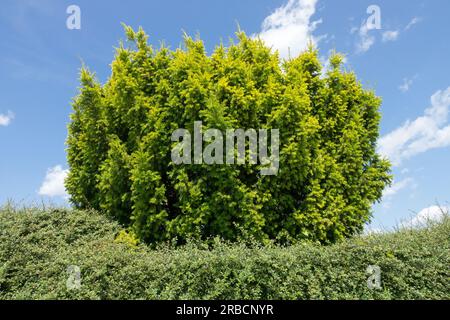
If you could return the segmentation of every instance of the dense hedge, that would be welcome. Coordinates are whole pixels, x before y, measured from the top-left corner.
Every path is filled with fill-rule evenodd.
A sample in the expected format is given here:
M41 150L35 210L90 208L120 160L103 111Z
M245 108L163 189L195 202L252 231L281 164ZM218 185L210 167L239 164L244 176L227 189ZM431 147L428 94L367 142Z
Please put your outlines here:
M152 250L142 244L136 245L134 240L121 230L116 223L94 212L61 210L43 211L27 209L20 210L0 209L0 299L173 299L422 299L450 299L449 269L450 261L450 222L448 218L442 223L419 230L402 230L394 233L359 237L329 246L314 244L298 244L287 247L271 246L264 247L246 245L242 243L228 244L217 241L213 248L206 248L202 245L192 243L185 246L172 248L168 245ZM368 289L366 269L368 265L378 265L381 269L381 289ZM81 271L81 289L66 289L68 265L78 265Z
M234 44L218 46L208 55L202 42L186 36L182 47L172 51L164 47L157 50L147 44L147 35L141 30L136 32L126 27L129 42L120 46L111 65L111 76L103 86L86 68L81 71L80 94L74 99L67 143L70 172L65 183L73 204L80 209L91 208L103 211L129 227L142 239L151 242L197 237L202 239L217 235L229 240L246 239L249 235L263 242L273 238L285 243L304 239L333 242L359 232L370 217L372 204L381 198L383 189L390 181L388 161L381 159L376 152L380 115L378 111L381 101L372 91L364 89L353 72L344 71L342 64L343 57L337 53L331 56L328 69L323 70L317 49L312 47L293 59L283 61L260 40L250 38L240 31ZM280 134L279 169L276 175L261 175L262 164L249 164L248 153L246 163L239 165L175 164L171 158L173 130L184 128L192 134L195 121L203 122L202 130L217 129L223 132L227 129L278 129Z

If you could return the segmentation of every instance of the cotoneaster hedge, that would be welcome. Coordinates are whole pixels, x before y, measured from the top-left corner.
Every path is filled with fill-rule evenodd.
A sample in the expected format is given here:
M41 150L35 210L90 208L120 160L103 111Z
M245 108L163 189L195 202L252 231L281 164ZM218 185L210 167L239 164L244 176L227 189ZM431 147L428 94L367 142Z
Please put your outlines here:
M184 246L162 245L154 251L142 243L137 245L134 239L121 229L117 223L94 211L51 210L45 211L30 209L16 210L5 208L0 210L0 299L450 299L450 236L450 221L448 217L441 223L417 230L402 230L392 233L358 237L327 246L311 243L298 244L287 247L273 245L263 246L240 243L228 244L218 240L212 245L190 243ZM378 265L381 271L381 289L368 289L366 268L370 265ZM70 265L80 267L81 285L79 289L67 289L68 275L67 270Z

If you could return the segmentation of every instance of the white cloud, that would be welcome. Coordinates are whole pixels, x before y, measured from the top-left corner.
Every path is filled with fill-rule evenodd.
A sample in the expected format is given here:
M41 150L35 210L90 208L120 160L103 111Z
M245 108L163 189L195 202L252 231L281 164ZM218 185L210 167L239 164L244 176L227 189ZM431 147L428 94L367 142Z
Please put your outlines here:
M47 173L43 183L38 191L39 195L53 197L62 197L66 198L68 196L64 185L64 181L69 171L70 170L62 170L62 166L58 165L54 167L47 170Z
M385 189L383 193L383 197L391 197L397 193L401 190L414 184L414 179L409 177L407 178L406 178L397 182L394 182L389 188Z
M289 0L287 4L278 8L270 15L263 20L261 33L254 35L262 39L268 45L279 51L280 57L284 58L295 57L306 48L309 41L316 43L320 41L321 37L315 37L311 34L322 21L321 19L315 21L311 21L311 17L315 14L316 8L317 0Z
M417 227L426 226L430 222L437 222L442 220L449 212L449 207L442 207L435 205L423 209L414 217L410 220L401 224L404 227Z
M413 76L415 77L409 78L405 78L403 79L403 83L399 86L399 90L403 92L405 92L409 91L410 88L414 81L417 77L417 75Z
M431 106L425 110L424 115L417 118L413 121L407 121L400 127L380 138L378 142L378 150L380 154L390 159L393 165L400 165L403 160L432 149L450 146L450 124L448 124L448 116L450 105L450 86L447 89L443 91L439 90L431 96Z
M410 171L409 170L408 168L404 168L401 170L401 174L406 174Z
M382 204L383 208L387 209L391 207L391 202L393 197L399 192L404 189L413 189L417 188L417 185L414 179L410 177L408 177L398 181L394 181L394 183L383 191Z
M399 87L399 90L403 92L405 92L409 91L410 86L412 85L413 81L412 79L405 78L404 77L403 82Z
M356 52L361 54L369 50L376 42L376 38L374 32L376 32L376 29L369 29L365 20L359 29L352 28L350 33L355 33L356 29L358 32L358 40L356 44ZM400 31L396 30L390 30L382 33L382 42L395 41L400 36ZM372 33L369 32L372 31Z
M358 33L359 37L359 41L357 42L356 49L357 53L363 53L369 50L375 42L375 38L373 35L369 34L370 29L368 27L366 21L364 21L359 29Z
M356 53L363 53L367 51L376 43L376 39L377 29L370 29L367 24L367 20L364 20L359 28L353 26L350 31L351 34L358 33L358 39L356 43ZM397 30L388 30L381 33L381 41L383 42L396 41L399 37L401 32L398 28ZM418 17L414 17L406 26L402 31L406 31L410 29L414 25L421 21L422 19ZM372 33L369 32L372 31Z
M418 17L413 17L413 19L409 22L405 28L405 30L409 30L412 26L420 22L421 20L422 22L422 18Z
M8 126L14 118L14 114L10 111L8 111L7 114L0 114L0 126Z
M382 37L382 41L385 42L389 41L393 41L397 40L397 39L399 35L399 31L397 30L393 31L387 31L383 32Z

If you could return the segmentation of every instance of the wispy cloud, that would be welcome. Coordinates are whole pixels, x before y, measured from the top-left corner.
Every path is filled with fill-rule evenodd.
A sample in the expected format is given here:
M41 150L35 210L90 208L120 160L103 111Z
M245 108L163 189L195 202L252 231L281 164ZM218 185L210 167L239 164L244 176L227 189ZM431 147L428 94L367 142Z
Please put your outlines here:
M362 54L368 51L375 44L380 33L378 29L369 29L368 25L366 20L364 20L359 27L352 27L350 31L351 35L357 33L358 36L356 42L356 53ZM383 43L397 41L402 33L408 31L414 25L420 22L422 19L418 17L414 17L404 28L397 28L394 30L388 30L381 32L381 40Z
M49 169L48 169L44 180L38 192L39 195L53 197L62 197L67 198L67 193L65 188L64 181L69 171L68 169L63 170L61 164L54 167Z
M384 42L393 41L397 40L400 33L398 30L391 30L383 32L382 37L382 41Z
M417 80L418 75L416 75L411 78L405 78L403 79L403 83L399 86L399 90L403 92L405 92L409 91L410 88L415 80L416 78Z
M412 121L407 121L400 127L380 138L378 143L379 147L378 151L384 156L390 159L394 165L400 165L403 160L432 149L450 146L450 125L448 122L448 116L450 105L450 86L444 91L439 90L431 96L431 106L425 110L424 115Z
M361 25L361 26L358 30L359 39L356 45L356 49L357 53L363 53L369 50L375 43L375 36L369 33L370 29L368 27L366 22L364 21Z
M389 188L385 189L383 193L383 197L391 197L398 193L401 190L413 185L414 183L414 179L410 177L409 177L407 178L406 178L397 182L394 182Z
M265 43L277 50L282 58L294 57L306 48L309 41L317 44L321 37L314 37L312 33L322 21L321 19L314 21L310 21L316 10L317 0L289 0L287 4L278 8L270 15L264 19L260 33L255 35L265 41Z
M51 16L56 14L59 12L55 6L53 1L49 0L33 1L35 0L22 0L20 1L14 1L2 3L2 9L6 9L0 11L0 17L2 18L2 22L5 22L12 26L16 32L28 32L33 31L33 25L31 22L30 15L38 13L40 15Z
M8 126L14 118L16 116L10 111L9 111L5 114L0 114L0 126Z
M50 59L38 57L40 58L33 58L28 61L24 62L15 58L6 58L0 59L0 63L3 63L7 66L4 70L4 74L9 75L12 79L19 80L32 80L42 82L55 82L69 86L74 85L74 80L67 75L67 70L61 71L65 67L54 61L50 61Z
M418 23L422 21L422 18L418 17L413 17L411 21L406 25L405 30L408 30L413 26Z
M411 190L417 188L417 184L415 180L411 177L407 177L403 179L398 181L395 180L394 183L383 191L382 206L385 208L390 208L391 204L392 201L395 195L401 191L406 189L410 189Z

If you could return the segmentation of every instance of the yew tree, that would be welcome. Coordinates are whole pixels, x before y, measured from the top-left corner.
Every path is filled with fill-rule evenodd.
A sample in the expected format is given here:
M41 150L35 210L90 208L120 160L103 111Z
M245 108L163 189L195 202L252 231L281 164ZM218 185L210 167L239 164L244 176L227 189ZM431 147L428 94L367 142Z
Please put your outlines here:
M298 56L287 60L280 59L277 53L259 40L238 32L235 41L226 46L221 43L211 54L207 54L203 42L185 35L183 43L176 51L163 46L156 49L149 45L144 31L125 27L127 42L117 48L110 77L103 86L87 68L82 68L80 92L73 102L73 111L68 130L67 149L70 168L66 186L75 207L99 210L119 221L140 238L151 243L176 238L180 241L190 238L204 239L215 236L230 240L253 238L263 242L272 239L282 243L305 240L327 243L359 233L370 219L372 205L381 199L383 189L391 182L389 162L378 155L376 149L379 130L381 100L370 90L364 89L353 72L344 69L342 54L332 54L326 70L321 64L317 49L312 46ZM202 121L204 129L213 128L224 130L231 128L254 129L280 129L279 169L276 175L261 175L261 164L175 164L171 158L173 131L182 127L193 131L194 121Z

